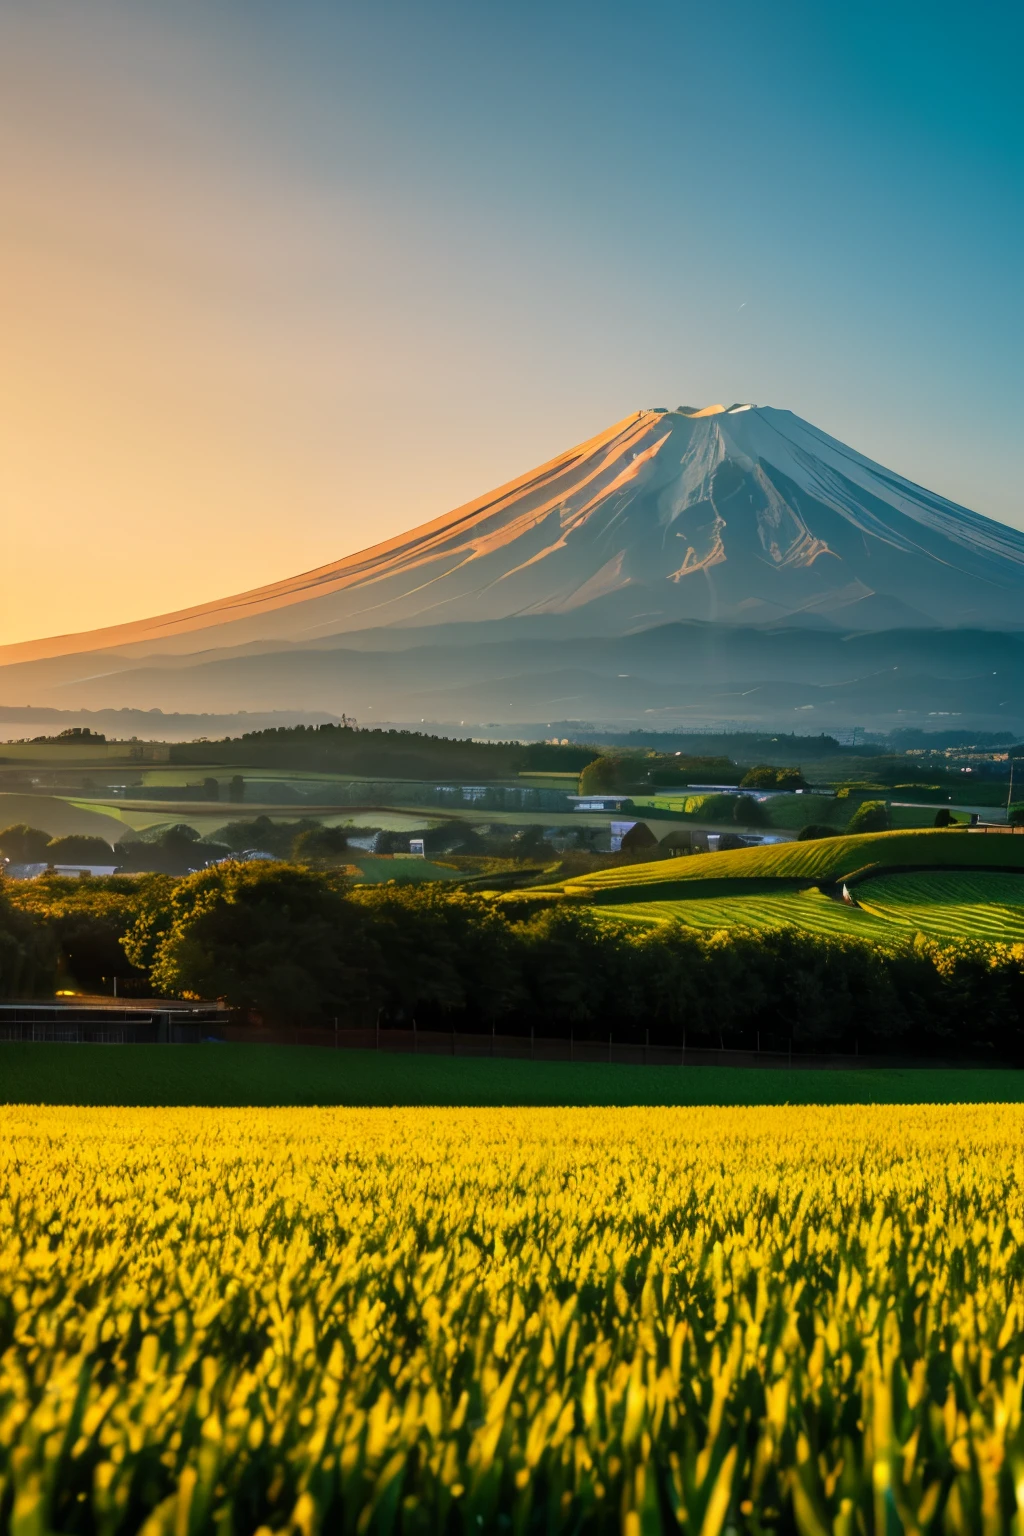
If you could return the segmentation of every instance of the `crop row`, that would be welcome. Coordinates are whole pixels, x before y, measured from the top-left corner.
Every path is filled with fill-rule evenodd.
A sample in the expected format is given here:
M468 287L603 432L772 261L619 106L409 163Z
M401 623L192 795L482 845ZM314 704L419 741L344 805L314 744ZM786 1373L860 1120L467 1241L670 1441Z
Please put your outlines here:
M654 923L678 922L688 927L706 930L738 928L763 929L789 926L811 934L855 936L876 940L892 939L892 926L882 918L835 901L816 892L798 893L784 891L777 894L751 896L737 895L708 900L694 899L643 902L597 907L597 913L633 922Z
M699 929L794 927L808 933L857 936L883 942L913 931L940 938L992 940L1007 943L1024 942L1024 878L1020 874L968 870L876 878L853 887L857 906L846 905L811 888L798 892L781 884L774 891L766 881L751 881L749 893L740 880L708 882L709 896L657 899L658 886L651 882L650 899L603 904L595 909L599 914L646 924L676 922ZM689 887L699 892L703 881Z
M841 836L714 853L642 865L622 866L577 878L565 884L568 890L640 889L644 885L656 886L709 878L816 880L835 880L871 866L927 865L963 867L997 865L1024 872L1024 837L1001 834L983 835L963 831L927 830Z
M1024 942L1024 879L1020 875L978 871L958 873L916 874L871 880L855 890L864 911L898 927L933 935L1011 942Z

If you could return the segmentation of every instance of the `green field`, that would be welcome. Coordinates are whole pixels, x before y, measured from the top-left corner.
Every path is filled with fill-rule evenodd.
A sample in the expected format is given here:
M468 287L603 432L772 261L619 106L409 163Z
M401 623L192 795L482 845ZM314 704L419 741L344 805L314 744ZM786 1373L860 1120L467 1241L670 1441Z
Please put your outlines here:
M602 915L634 923L650 924L674 922L705 930L791 926L808 933L857 937L888 944L917 932L939 938L1024 942L1024 839L1007 834L977 834L929 830L918 832L895 832L776 845L613 868L538 890L535 898L549 900L552 894L594 903ZM856 906L838 899L842 882L848 880ZM912 874L921 866L935 873ZM892 873L903 865L910 873Z
M601 905L600 913L626 921L648 924L674 921L699 929L794 927L808 933L858 937L886 944L918 932L934 938L965 939L1024 944L1024 877L1016 874L970 875L942 874L929 877L898 876L869 881L856 887L858 906L849 906L812 888L799 891L777 889L716 897Z
M117 808L101 805L90 807L81 802L56 796L0 792L0 830L12 825L23 823L48 832L52 837L76 834L101 836L112 842L124 831Z
M633 923L651 924L677 922L689 927L713 931L731 928L765 929L786 926L817 934L860 937L877 942L891 942L894 936L893 926L886 918L836 901L812 888L804 891L780 890L707 899L699 898L603 905L599 909L601 915Z
M392 1055L308 1047L210 1044L196 1047L4 1044L0 1046L0 1104L265 1106L276 1105L469 1105L700 1105L873 1103L1024 1102L1024 1072L989 1069L897 1068L846 1070L722 1067L653 1067Z
M292 822L308 814L326 825L347 825L415 833L438 821L438 813L407 813L391 808L365 811L331 808L321 811L298 806L220 803L216 804L102 801L84 797L0 792L0 829L22 822L50 833L51 837L72 834L98 835L113 843L129 832L158 830L185 822L202 835L209 835L232 820L248 820L265 813L274 821Z
M355 861L360 873L353 877L355 883L374 884L384 883L391 880L436 881L457 880L464 877L457 869L437 864L425 858L396 856L392 857L360 857Z
M835 837L704 854L646 864L622 866L570 879L561 888L567 893L598 901L664 900L692 894L692 882L708 879L738 881L836 882L900 867L963 867L996 866L1024 871L1024 837L1005 833L986 834L930 829Z
M877 878L856 887L856 898L864 914L895 926L930 934L966 938L979 938L1008 942L1024 942L1024 879L1020 874L983 872L945 873L929 875L915 874Z

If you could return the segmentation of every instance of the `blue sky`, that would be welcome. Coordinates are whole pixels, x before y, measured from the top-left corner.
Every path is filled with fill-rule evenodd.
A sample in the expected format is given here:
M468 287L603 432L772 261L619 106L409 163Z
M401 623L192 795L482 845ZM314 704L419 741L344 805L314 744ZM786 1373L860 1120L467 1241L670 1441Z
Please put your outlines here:
M747 400L790 408L893 468L978 510L1024 527L1020 466L1024 125L1019 78L1024 19L1021 6L882 5L330 4L307 0L161 4L8 0L0 17L0 167L15 190L0 213L0 241L15 274L0 313L13 344L0 371L0 508L19 530L15 559L28 563L47 547L54 578L43 608L8 615L3 639L94 622L81 576L100 534L115 620L212 597L334 558L447 510L640 407ZM125 548L143 507L182 532L173 549Z

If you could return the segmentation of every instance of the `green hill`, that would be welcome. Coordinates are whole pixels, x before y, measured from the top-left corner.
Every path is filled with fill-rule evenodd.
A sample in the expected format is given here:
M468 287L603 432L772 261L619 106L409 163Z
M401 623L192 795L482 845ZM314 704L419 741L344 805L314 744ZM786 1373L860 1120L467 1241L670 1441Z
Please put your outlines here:
M929 830L847 836L693 856L614 868L508 897L520 910L561 900L594 905L606 918L645 925L674 922L702 929L792 927L817 934L858 937L880 944L893 944L916 932L939 938L968 938L1002 942L1024 942L1024 836ZM844 882L849 884L856 906L838 899Z
M87 809L71 800L54 796L13 793L0 793L0 830L16 824L23 823L47 832L53 837L72 834L97 835L112 843L116 842L125 830L114 807L110 811Z
M437 864L424 858L395 856L374 858L370 857L360 858L355 862L360 874L353 876L355 883L377 884L393 880L415 881L458 880L461 872L451 867Z
M872 871L920 868L997 868L1024 871L1024 836L929 829L834 837L699 855L653 863L625 866L573 878L560 887L566 894L598 902L654 901L705 895L695 886L711 879L724 895L724 882L768 881L792 884L831 883L868 877Z
M1013 872L945 872L893 875L869 880L856 886L856 897L861 913L895 927L928 934L1006 942L1024 942L1024 874Z

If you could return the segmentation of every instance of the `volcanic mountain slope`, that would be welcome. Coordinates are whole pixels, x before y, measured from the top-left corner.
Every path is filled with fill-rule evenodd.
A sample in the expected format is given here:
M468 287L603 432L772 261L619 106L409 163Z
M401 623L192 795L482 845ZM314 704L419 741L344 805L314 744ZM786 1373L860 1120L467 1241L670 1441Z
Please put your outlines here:
M938 628L1024 629L1024 534L968 511L892 473L785 410L737 405L639 412L519 479L430 524L321 569L219 602L111 629L0 648L0 702L82 701L118 703L144 704L143 690L171 671L178 673L177 698L192 685L202 706L200 675L212 665L220 677L234 658L253 664L260 655L299 663L295 652L390 649L443 641L446 649L487 639L614 637L682 621L734 626L807 625L855 632ZM259 708L281 703L281 667L268 665L265 697L256 686ZM344 706L343 678L341 691L322 707Z

